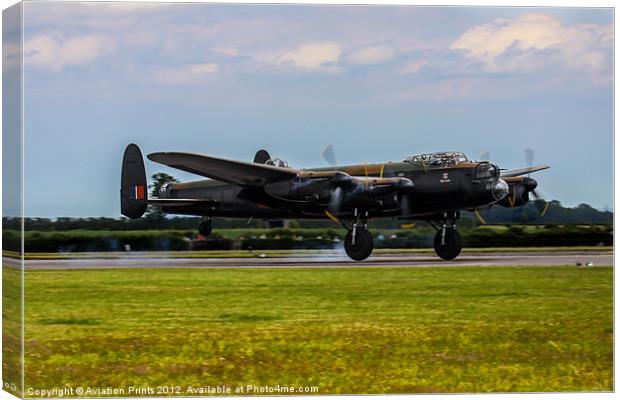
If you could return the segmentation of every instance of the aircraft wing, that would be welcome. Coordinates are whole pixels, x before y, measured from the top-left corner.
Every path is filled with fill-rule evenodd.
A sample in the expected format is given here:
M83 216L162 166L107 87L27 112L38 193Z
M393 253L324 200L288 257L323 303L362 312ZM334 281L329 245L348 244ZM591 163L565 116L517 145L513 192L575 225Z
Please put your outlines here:
M281 180L293 178L297 176L298 171L294 169L277 167L263 164L253 163L223 159L201 154L177 152L160 152L148 154L148 159L171 167L220 181L238 185L262 186L269 183Z
M550 166L544 165L540 166L537 166L519 169L501 171L500 176L503 177L514 177L523 175L542 170L550 168Z
M147 202L149 205L153 205L161 207L188 206L193 205L214 205L216 201L205 199L179 199L173 198L175 199L148 199Z

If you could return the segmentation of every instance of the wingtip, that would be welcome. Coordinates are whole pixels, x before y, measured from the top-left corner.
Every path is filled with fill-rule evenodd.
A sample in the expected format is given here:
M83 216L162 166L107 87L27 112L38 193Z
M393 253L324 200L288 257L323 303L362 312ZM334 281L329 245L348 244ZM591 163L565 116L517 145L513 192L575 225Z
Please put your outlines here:
M149 160L153 161L157 161L158 156L159 156L166 153L163 152L153 152L155 153L150 153L146 156Z
M551 166L549 165L542 165L538 166L535 166L530 168L530 172L528 173L533 173L537 172L551 168Z

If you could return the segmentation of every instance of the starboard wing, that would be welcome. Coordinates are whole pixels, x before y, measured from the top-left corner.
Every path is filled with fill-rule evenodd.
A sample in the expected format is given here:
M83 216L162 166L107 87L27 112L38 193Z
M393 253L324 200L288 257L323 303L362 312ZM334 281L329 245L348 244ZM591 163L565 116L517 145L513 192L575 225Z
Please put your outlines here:
M550 168L550 166L546 165L540 165L542 166L537 166L519 169L509 170L505 170L500 173L501 177L514 177L523 175L542 170Z
M162 207L175 207L197 205L203 205L207 206L210 205L214 205L216 202L212 200L204 199L147 199L147 204Z
M220 181L243 186L262 186L269 183L296 177L298 173L296 169L278 167L262 164L230 160L200 154L179 152L160 152L156 153L152 153L147 156L149 160L156 162L178 169Z

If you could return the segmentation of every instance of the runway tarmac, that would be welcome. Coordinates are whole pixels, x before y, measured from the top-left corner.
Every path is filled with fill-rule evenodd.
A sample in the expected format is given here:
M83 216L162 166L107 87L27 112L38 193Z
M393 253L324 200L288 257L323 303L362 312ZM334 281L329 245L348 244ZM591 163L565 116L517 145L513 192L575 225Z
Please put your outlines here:
M486 253L464 252L454 261L443 261L433 254L408 253L376 255L362 262L356 262L349 259L344 255L329 255L317 257L302 257L270 258L265 257L247 258L168 258L128 257L89 259L41 260L25 260L25 270L67 270L113 268L335 268L368 267L457 267L480 266L559 266L563 265L582 266L606 266L613 265L613 255L609 252L585 251L587 252L520 252ZM5 258L4 265L19 268L19 261Z

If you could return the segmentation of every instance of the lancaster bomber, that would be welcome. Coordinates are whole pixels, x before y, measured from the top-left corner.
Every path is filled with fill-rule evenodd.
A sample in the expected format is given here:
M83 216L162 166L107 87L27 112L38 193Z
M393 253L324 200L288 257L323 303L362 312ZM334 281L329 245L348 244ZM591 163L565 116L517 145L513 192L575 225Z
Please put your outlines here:
M450 151L413 155L402 161L342 166L333 165L326 168L295 169L279 158L272 158L266 150L258 150L252 162L230 160L202 154L179 152L158 152L147 155L149 160L208 178L184 183L168 183L161 188L157 198L149 198L145 168L142 154L137 144L129 144L124 153L121 177L121 213L131 219L141 218L149 205L160 207L165 213L200 216L205 217L197 230L205 237L212 232L212 217L276 219L330 219L339 223L347 230L344 243L345 252L352 260L361 261L369 257L374 248L373 237L367 226L367 219L389 217L407 221L422 220L428 222L437 232L434 238L434 250L443 260L452 260L460 254L462 247L456 224L462 210L475 211L493 206L516 207L526 205L531 192L537 199L537 182L528 175L550 167L544 165L504 171L490 161L471 161L462 152Z

